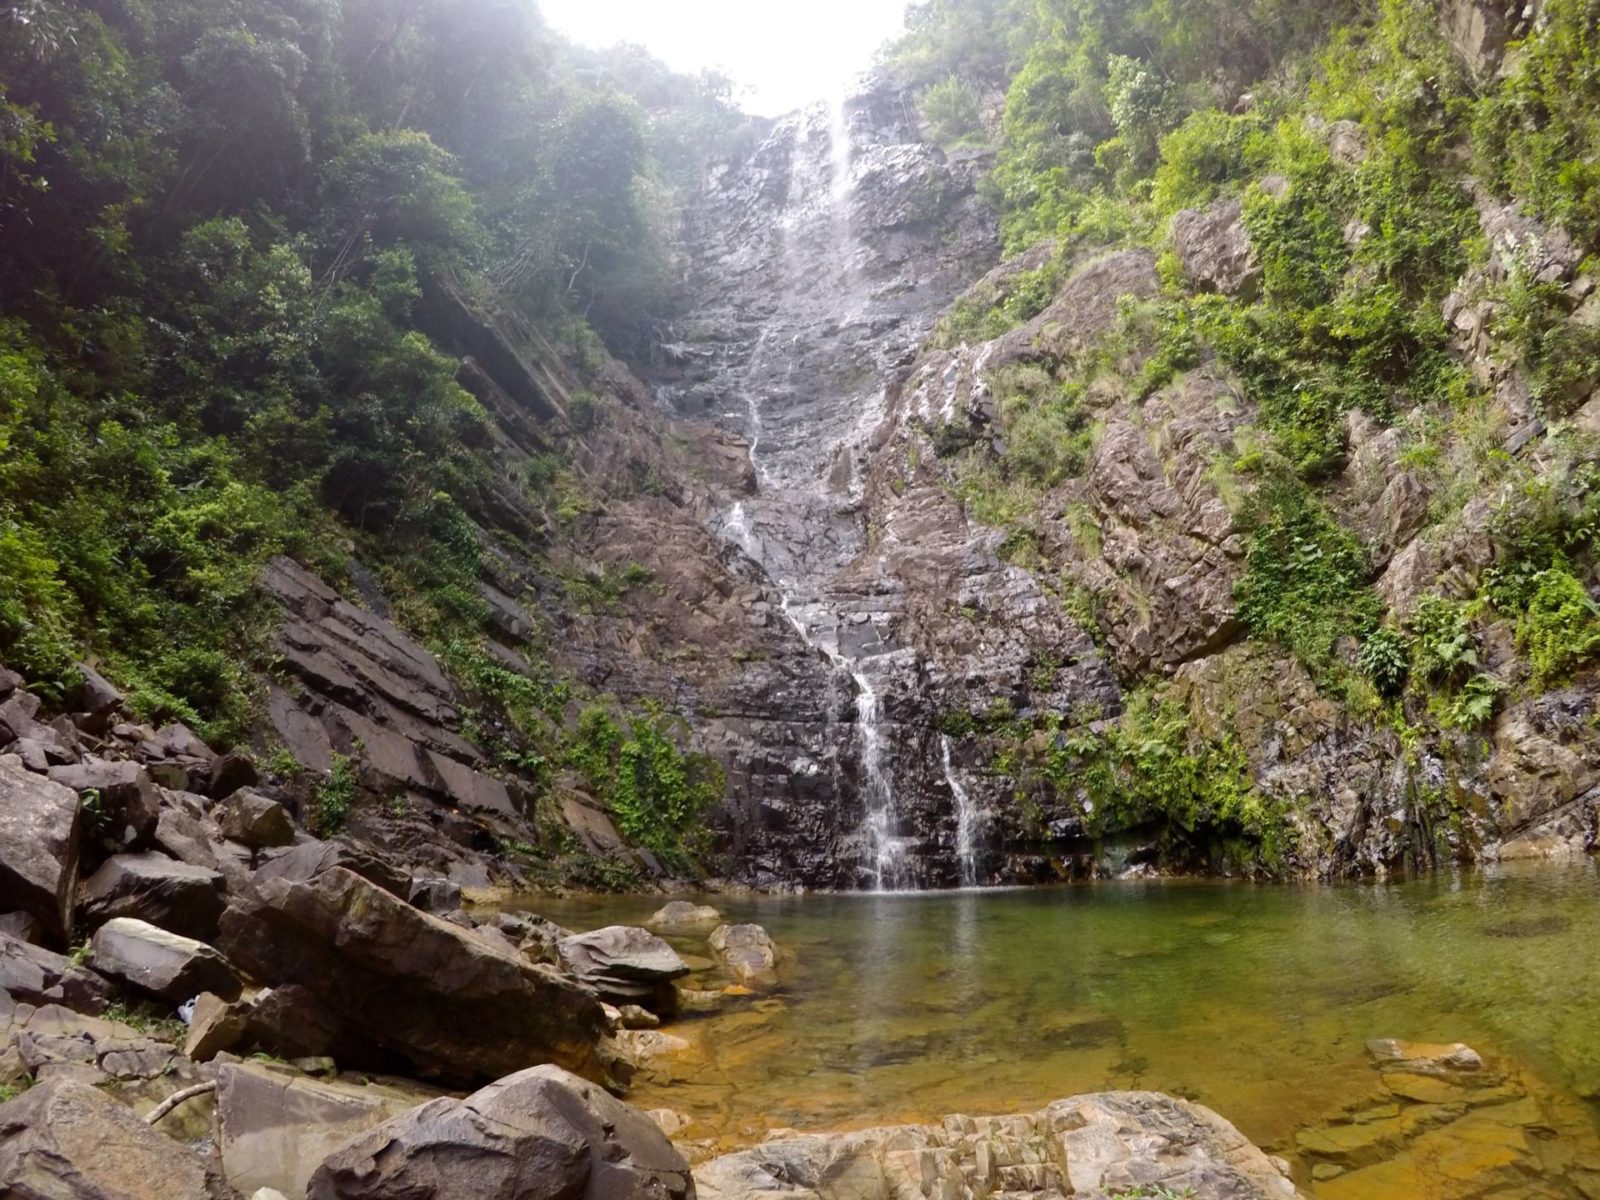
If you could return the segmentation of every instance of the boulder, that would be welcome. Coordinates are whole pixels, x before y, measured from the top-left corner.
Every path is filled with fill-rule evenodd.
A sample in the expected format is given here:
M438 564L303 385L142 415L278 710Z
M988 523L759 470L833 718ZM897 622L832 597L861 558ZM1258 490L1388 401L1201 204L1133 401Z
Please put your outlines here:
M599 1043L606 1025L593 992L414 908L341 866L305 882L263 879L237 897L222 917L220 946L244 969L268 985L297 984L307 989L353 1033L424 1068L459 1078L493 1078L531 1062L552 1061L599 1080L607 1075Z
M241 989L240 980L226 959L215 950L201 942L162 929L136 918L118 917L106 923L93 935L91 961L94 969L139 990L178 1004L208 990L228 999L237 998Z
M136 917L168 931L203 940L213 940L223 907L224 878L218 871L173 860L159 853L114 855L83 884L80 894L81 913L93 925L118 917Z
M687 1163L650 1118L615 1099L600 1088L553 1066L540 1066L511 1075L461 1100L440 1098L378 1126L330 1156L311 1178L307 1200L391 1200L396 1197L515 1197L519 1200L687 1200L695 1194Z
M671 982L689 973L690 969L667 943L647 930L629 926L610 926L598 930L565 938L558 943L558 951L563 963L572 974L614 1003L640 1003L647 1008L670 1004Z
M132 1111L98 1089L66 1078L39 1084L0 1106L0 1176L7 1196L88 1200L204 1200L226 1194L208 1180L203 1158L151 1128Z
M81 820L78 796L68 787L29 772L17 755L0 756L0 909L23 912L36 918L52 938L64 941L72 927L80 842Z
M197 996L188 1023L188 1030L183 1049L185 1055L197 1062L208 1062L219 1053L232 1050L244 1040L249 1028L251 1005L241 1001L227 1001L212 993L206 992Z
M169 807L162 810L153 836L156 847L172 858L195 867L217 870L221 863L217 847L218 836L215 826L183 808Z
M438 914L453 912L461 908L461 886L452 880L443 878L419 878L411 880L407 895L410 903L423 911Z
M47 935L44 927L37 917L25 912L0 913L0 932L27 943L34 944L43 944Z
M1080 1096L1056 1102L1038 1113L998 1117L949 1116L939 1125L894 1127L851 1133L779 1139L707 1162L695 1172L699 1200L764 1200L795 1187L787 1181L824 1180L849 1181L839 1194L933 1200L962 1195L1181 1195L1203 1200L1288 1200L1299 1195L1284 1169L1244 1138L1231 1124L1202 1106L1152 1092L1114 1092Z
M254 787L259 781L259 775L253 759L241 752L228 752L215 761L212 767L209 782L209 795L215 799L225 799L241 788Z
M218 805L214 815L224 837L255 849L288 846L294 841L294 827L288 812L279 803L252 789L242 789L234 793Z
M408 899L413 888L411 877L399 867L369 850L340 839L329 841L308 841L275 855L255 871L256 880L283 879L295 882L306 882L335 867L344 867L400 899Z
M741 985L753 988L765 988L776 983L775 967L777 955L777 947L765 930L757 924L742 924L733 926L722 925L712 933L709 943L711 949Z
M250 1008L246 1042L284 1059L294 1059L334 1055L349 1065L359 1065L373 1054L372 1048L348 1032L343 1021L323 1004L311 989L290 984L277 986L259 993Z
M363 1132L430 1098L431 1093L383 1084L358 1085L333 1081L315 1081L265 1063L223 1064L217 1074L217 1130L223 1173L229 1185L245 1195L267 1187L289 1196L304 1197L309 1179L325 1158Z
M110 990L105 980L75 964L71 959L0 932L0 987L16 999L37 1005L59 1004L79 1012L101 1013L110 1002Z
M690 933L710 930L722 923L722 916L716 908L680 900L668 902L645 922L647 927L659 933Z
M1171 224L1173 245L1186 277L1195 290L1251 299L1260 288L1261 270L1242 219L1242 205L1237 199L1219 201L1205 210L1188 209L1175 214Z
M80 763L52 768L50 778L76 792L83 800L97 834L110 844L124 849L147 844L154 833L161 809L160 796L156 785L144 768L134 762L87 759Z
M101 718L99 728L103 729L109 723L106 719L123 706L124 698L120 691L93 668L83 663L77 663L77 669L80 675L80 683L72 692L71 700L90 717Z

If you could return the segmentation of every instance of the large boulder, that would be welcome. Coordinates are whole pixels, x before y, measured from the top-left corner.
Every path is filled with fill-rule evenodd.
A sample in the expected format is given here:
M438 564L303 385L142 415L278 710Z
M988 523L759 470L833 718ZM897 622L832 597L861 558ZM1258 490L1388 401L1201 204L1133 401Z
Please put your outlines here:
M160 792L147 771L137 763L121 760L87 759L81 763L51 768L50 778L78 793L92 816L97 835L110 845L124 849L148 844L154 833L161 809Z
M800 1197L837 1194L831 1188L812 1190L804 1181L838 1181L838 1194L856 1197L893 1196L900 1200L937 1200L960 1195L1179 1195L1201 1200L1285 1200L1300 1195L1284 1171L1220 1116L1201 1106L1149 1091L1090 1094L1060 1101L1037 1113L1002 1117L948 1117L939 1125L897 1127L778 1140L712 1160L695 1171L699 1200L767 1200L779 1193Z
M214 814L224 837L255 849L288 846L294 841L294 828L291 818L282 805L257 791L248 788L236 791L220 804Z
M15 999L38 1005L59 1004L80 1012L97 1013L104 1011L110 1001L110 990L105 980L63 956L0 932L0 987Z
M309 1181L308 1200L393 1200L398 1197L502 1197L520 1200L688 1200L695 1192L687 1164L652 1120L591 1084L553 1066L540 1066L509 1076L461 1100L441 1098L376 1127L329 1157Z
M91 961L94 969L139 990L178 1004L209 990L226 999L236 998L241 992L241 981L225 958L210 946L193 939L172 933L138 919L122 917L106 922L93 936Z
M532 1062L556 1062L597 1080L607 1077L599 1043L606 1025L594 992L406 903L341 866L305 882L266 878L236 898L222 919L220 946L244 969L266 984L297 984L309 990L326 1009L375 1046L405 1057L415 1066L459 1078L494 1078Z
M79 898L83 916L94 925L118 917L137 917L169 931L205 941L216 937L218 919L223 909L224 879L219 871L179 862L157 853L114 855L83 886Z
M283 879L295 882L306 882L336 867L342 867L349 870L397 897L407 900L412 889L412 880L409 874L370 850L336 838L331 841L308 841L284 851L257 868L255 875L256 880Z
M152 1129L128 1108L91 1086L65 1078L41 1083L0 1107L0 1181L4 1195L29 1200L205 1200L227 1194L209 1179L202 1157Z
M51 937L64 941L72 927L80 845L81 819L78 796L68 787L27 771L18 755L0 756L0 911L20 911L37 918Z
M776 982L777 947L764 928L757 924L722 925L711 934L709 946L742 986L760 989L770 987Z
M649 1007L667 1002L672 981L688 974L690 969L665 941L645 929L629 926L611 926L566 938L559 942L558 949L562 962L580 980L614 1003L639 1003Z
M267 1187L289 1196L304 1197L312 1173L333 1153L359 1134L431 1098L431 1092L374 1082L359 1085L332 1080L314 1080L261 1062L222 1065L217 1074L217 1131L223 1172L228 1184L245 1196Z

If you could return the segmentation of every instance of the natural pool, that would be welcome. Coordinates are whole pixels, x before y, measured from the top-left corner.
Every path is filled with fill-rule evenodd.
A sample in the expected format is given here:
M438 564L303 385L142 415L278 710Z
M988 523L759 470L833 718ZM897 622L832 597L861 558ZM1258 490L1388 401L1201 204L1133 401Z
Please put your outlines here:
M1290 1159L1305 1190L1318 1197L1600 1196L1600 869L1586 863L1445 875L1392 884L1300 887L1165 881L1028 890L897 895L707 898L731 920L761 922L787 952L780 993L668 1027L690 1045L656 1060L629 1098L644 1108L668 1107L694 1120L684 1136L726 1146L752 1142L774 1127L830 1128L1035 1109L1062 1095L1113 1088L1151 1088L1194 1098L1218 1110L1265 1148ZM1386 1086L1364 1044L1384 1036L1424 1042L1468 1042L1489 1061L1470 1092ZM537 910L574 928L640 922L662 902L660 896L538 902ZM674 939L684 953L704 953L703 939Z

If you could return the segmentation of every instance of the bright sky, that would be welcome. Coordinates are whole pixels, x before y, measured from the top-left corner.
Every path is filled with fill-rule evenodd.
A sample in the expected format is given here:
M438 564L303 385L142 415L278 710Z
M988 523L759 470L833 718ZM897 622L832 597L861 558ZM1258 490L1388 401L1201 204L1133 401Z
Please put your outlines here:
M692 73L707 67L718 68L748 90L738 98L745 110L770 117L839 93L845 81L871 66L876 48L901 30L906 0L538 0L549 24L575 41L601 49L620 41L639 43L676 70Z

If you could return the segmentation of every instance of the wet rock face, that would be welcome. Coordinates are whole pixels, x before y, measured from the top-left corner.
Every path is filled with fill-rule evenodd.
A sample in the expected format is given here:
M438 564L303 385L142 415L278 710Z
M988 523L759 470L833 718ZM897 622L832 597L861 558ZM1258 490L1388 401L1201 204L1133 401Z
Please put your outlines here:
M930 746L937 764L936 709L924 686L930 668L923 651L898 637L908 587L873 556L876 518L870 506L870 464L892 387L948 302L994 261L996 218L976 193L984 156L945 153L921 142L906 115L914 110L887 80L873 79L840 106L820 105L782 118L747 161L723 170L711 182L689 229L689 312L676 326L653 380L659 401L680 416L708 420L746 437L754 470L754 490L730 490L710 523L773 603L762 618L803 648L811 670L802 720L746 729L762 741L744 746L753 771L733 779L734 795L722 816L724 839L738 874L753 880L844 887L927 884L953 879L951 793L926 768Z

